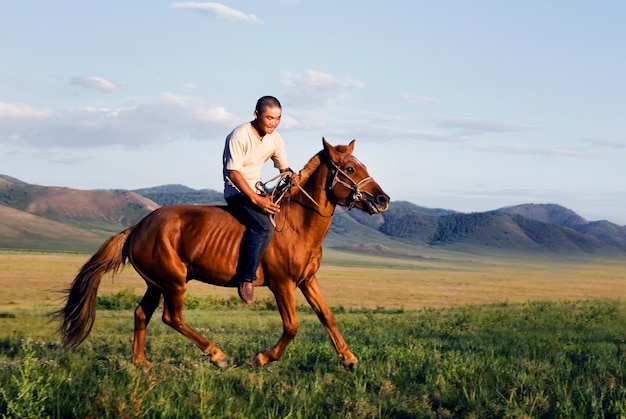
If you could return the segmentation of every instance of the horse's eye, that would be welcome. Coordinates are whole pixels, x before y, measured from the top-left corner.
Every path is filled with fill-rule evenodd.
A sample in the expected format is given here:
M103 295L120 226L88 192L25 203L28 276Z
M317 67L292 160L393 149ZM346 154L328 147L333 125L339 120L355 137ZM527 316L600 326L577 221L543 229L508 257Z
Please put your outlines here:
M346 171L348 174L352 174L355 173L355 169L352 167L348 167L346 170Z

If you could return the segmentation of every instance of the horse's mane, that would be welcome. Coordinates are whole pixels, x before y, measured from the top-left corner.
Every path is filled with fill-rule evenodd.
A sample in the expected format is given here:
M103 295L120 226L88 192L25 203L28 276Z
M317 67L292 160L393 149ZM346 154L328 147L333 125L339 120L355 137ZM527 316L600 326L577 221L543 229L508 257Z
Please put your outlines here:
M309 160L299 174L300 176L300 183L305 184L313 172L318 168L321 163L321 156L324 151L320 151Z

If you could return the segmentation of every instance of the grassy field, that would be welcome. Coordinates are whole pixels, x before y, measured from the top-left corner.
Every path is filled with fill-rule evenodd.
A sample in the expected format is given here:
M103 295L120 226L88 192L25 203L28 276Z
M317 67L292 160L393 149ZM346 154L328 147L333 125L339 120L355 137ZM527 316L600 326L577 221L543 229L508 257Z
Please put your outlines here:
M626 305L600 300L594 302L505 304L405 311L377 309L335 310L338 324L360 362L358 370L350 372L343 370L324 329L308 310L300 315L300 332L280 360L263 368L252 368L249 363L256 351L275 343L281 328L278 314L273 309L224 308L185 311L188 322L219 344L228 356L231 367L218 371L192 344L157 320L149 330L148 355L155 364L150 368L137 368L130 363L132 310L111 311L101 310L91 337L74 352L59 351L54 334L54 326L47 323L41 308L15 309L12 316L0 316L0 416L35 418L45 417L154 418L510 418L626 418L626 340L624 336Z
M59 350L55 324L45 315L62 304L61 289L66 288L89 255L0 251L0 416L14 417L285 418L626 418L626 264L619 261L568 261L457 256L396 259L328 251L319 274L322 289L334 311L339 327L360 363L356 372L343 370L323 327L309 308L299 307L300 332L279 361L257 370L249 365L256 352L275 343L281 331L280 315L269 304L253 308L229 303L236 299L236 291L192 282L190 294L195 301L214 301L184 312L187 322L219 345L228 356L230 367L219 371L192 344L155 318L148 331L147 355L155 364L150 368L137 368L130 363L133 321L131 300L144 292L144 284L129 266L121 275L102 281L101 300L127 303L123 310L107 310L101 305L92 335L73 353ZM270 299L267 290L260 288L258 299Z

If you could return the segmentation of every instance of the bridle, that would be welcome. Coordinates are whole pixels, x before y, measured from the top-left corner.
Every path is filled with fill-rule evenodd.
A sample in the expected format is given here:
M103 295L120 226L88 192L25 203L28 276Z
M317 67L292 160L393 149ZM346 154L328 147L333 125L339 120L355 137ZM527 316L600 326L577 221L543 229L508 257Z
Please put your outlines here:
M328 159L330 166L330 175L327 182L326 190L332 193L337 205L345 207L350 211L359 202L367 200L362 196L366 194L373 197L371 193L360 188L374 180L370 175L357 182L355 181L333 161ZM278 203L284 198L291 199L290 191L292 186L296 186L318 209L322 209L320 205L301 185L292 185L289 177L290 173L286 172L280 174L264 183L258 182L256 186L260 193L265 193L273 202ZM338 184L350 190L350 193L344 202L339 201L334 190ZM268 184L278 179L277 185L273 189L269 190L265 187ZM275 226L274 215L269 218ZM318 212L321 216L328 217L334 214L325 215ZM343 180L340 176L346 179L348 181Z
M332 179L326 187L327 191L331 191L336 200L338 205L347 207L349 211L359 202L364 201L363 195L364 193L372 197L374 196L367 191L361 190L361 186L365 185L374 179L370 176L366 177L357 182L354 181L346 172L339 168L339 166L331 160L329 160L332 167L331 172L334 172ZM346 198L345 202L341 202L338 200L333 188L338 184L352 191L348 198ZM340 174L350 182L348 183L339 178Z

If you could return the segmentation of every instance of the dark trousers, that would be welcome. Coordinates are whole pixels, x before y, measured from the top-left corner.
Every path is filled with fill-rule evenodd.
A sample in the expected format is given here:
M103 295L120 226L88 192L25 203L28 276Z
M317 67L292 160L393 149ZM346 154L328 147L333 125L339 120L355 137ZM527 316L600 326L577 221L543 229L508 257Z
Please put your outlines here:
M238 194L226 199L227 203L233 214L246 228L240 250L239 264L237 271L244 281L252 281L256 279L256 272L262 257L266 250L272 238L274 231L269 215L252 203L249 198L242 194Z

